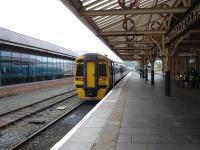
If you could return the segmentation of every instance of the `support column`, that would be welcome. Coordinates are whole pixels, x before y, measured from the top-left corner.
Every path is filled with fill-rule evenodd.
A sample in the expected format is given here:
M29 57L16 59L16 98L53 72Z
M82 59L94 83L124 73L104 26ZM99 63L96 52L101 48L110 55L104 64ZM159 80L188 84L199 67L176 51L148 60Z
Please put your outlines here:
M151 85L154 85L154 70L151 70Z
M199 51L195 52L197 53L196 62L196 66L197 70L196 68L197 72L199 72Z
M165 71L165 95L167 96L171 96L171 82L170 84L171 80L170 75L170 71Z
M144 69L142 69L142 77L144 80Z
M165 63L163 59L162 64L162 75L164 78L165 74L165 70L164 72L165 68Z
M154 62L152 62L151 65L151 85L154 85Z
M142 61L140 61L140 71L139 69L140 73L140 78L142 78L142 64L143 66Z
M170 60L171 58L169 50L169 47L165 47L164 35L162 41L163 48L163 52L164 56L163 61L165 73L165 95L167 96L171 96L171 76L170 78L171 74L170 72L171 68L171 60Z
M145 67L146 73L146 81L148 81L148 60L146 58L146 69Z
M144 80L144 62L142 65L142 77Z
M171 64L170 66L171 62L171 57L168 55L167 55L164 60L166 61L164 61L165 65L165 95L167 96L171 96L171 73L170 71L171 67L170 69Z

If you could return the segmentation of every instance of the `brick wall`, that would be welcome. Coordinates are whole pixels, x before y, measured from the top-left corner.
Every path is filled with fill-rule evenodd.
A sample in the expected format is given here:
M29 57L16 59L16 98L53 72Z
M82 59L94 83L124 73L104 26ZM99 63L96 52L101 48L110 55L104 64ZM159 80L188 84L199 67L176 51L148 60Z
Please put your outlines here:
M2 87L0 89L0 98L10 96L24 93L29 92L40 89L47 88L57 87L67 84L73 84L73 78L68 78L70 79L63 79L53 80L38 82L34 83L30 83L17 85Z

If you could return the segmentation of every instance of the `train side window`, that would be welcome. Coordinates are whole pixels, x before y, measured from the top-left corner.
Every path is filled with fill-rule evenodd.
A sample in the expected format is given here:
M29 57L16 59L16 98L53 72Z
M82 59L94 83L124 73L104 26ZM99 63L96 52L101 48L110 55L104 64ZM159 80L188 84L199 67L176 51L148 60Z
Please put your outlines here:
M106 64L99 64L98 66L98 70L99 76L107 76L106 69Z
M77 76L83 76L84 74L84 68L83 64L77 64L76 75Z

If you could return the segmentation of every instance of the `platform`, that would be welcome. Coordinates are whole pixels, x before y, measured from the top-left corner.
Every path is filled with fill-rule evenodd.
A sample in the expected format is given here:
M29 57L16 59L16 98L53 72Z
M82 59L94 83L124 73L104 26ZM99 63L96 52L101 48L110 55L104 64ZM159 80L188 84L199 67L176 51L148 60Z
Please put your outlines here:
M172 86L172 97L166 97L164 93L164 81L163 77L159 75L155 75L155 85L152 87L150 81L145 81L145 79L141 79L137 73L130 73L117 85L113 89L89 114L50 150L131 150L200 150L200 103L199 99L200 93L200 89L183 89Z

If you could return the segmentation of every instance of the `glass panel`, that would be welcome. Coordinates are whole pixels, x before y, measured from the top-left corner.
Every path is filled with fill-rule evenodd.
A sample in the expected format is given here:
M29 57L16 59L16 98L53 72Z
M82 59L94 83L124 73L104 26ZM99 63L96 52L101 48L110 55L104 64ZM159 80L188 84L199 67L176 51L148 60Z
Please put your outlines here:
M84 68L83 64L77 64L76 75L77 76L83 76L84 74Z
M1 59L1 50L0 52L0 86L2 86L2 72Z
M37 81L51 79L58 78L62 78L65 76L70 76L73 74L74 66L74 61L67 60L54 58L50 57L44 57L40 56L30 55L24 53L20 53L7 51L0 51L0 86L3 85L15 84L20 83ZM79 68L78 66L78 71L77 71L79 75L83 75L83 66L82 64Z
M53 58L53 75L56 76L57 74L57 68L56 67L57 63L56 58Z
M28 64L29 66L28 54L21 54L21 58L22 72L22 76L27 76L28 72Z
M68 60L68 75L71 75L71 62L72 61Z
M72 61L72 75L74 75L74 69L75 65L74 67L75 63L76 62Z
M47 76L48 74L48 62L47 57L43 57L42 61L43 59L43 76Z
M2 76L5 77L11 77L12 73L11 66L11 52L7 51L1 51L1 58L2 72Z
M11 76L12 78L12 74L11 61L12 57L11 59L11 52L7 51L1 51L1 73L2 79L1 84L4 85L8 85L12 83Z
M61 59L61 72L62 78L64 75L64 61L65 60Z
M57 73L60 77L61 73L61 60L59 59L57 59L57 66L56 67L57 69Z
M23 79L22 83L23 82L26 82L27 80L29 68L28 69L29 63L29 59L28 54L21 54L21 69L22 67L21 72Z
M18 53L12 52L12 77L17 77L21 76L20 69L21 71L21 64L20 57L20 53Z
M36 56L35 66L36 64L35 68L36 66L35 71L35 75L38 76L42 76L43 74L42 60L42 57L40 56Z
M30 81L34 81L35 75L35 56L33 55L29 55L29 77Z
M98 67L98 72L99 76L106 76L107 75L106 72L106 64L99 64Z
M67 64L67 60L64 60L64 76L68 75L67 74L67 70L68 68Z
M66 74L67 76L70 75L70 63L69 65L70 61L68 59L66 62Z
M48 76L52 76L53 72L52 68L53 66L53 58L49 57L48 58Z

